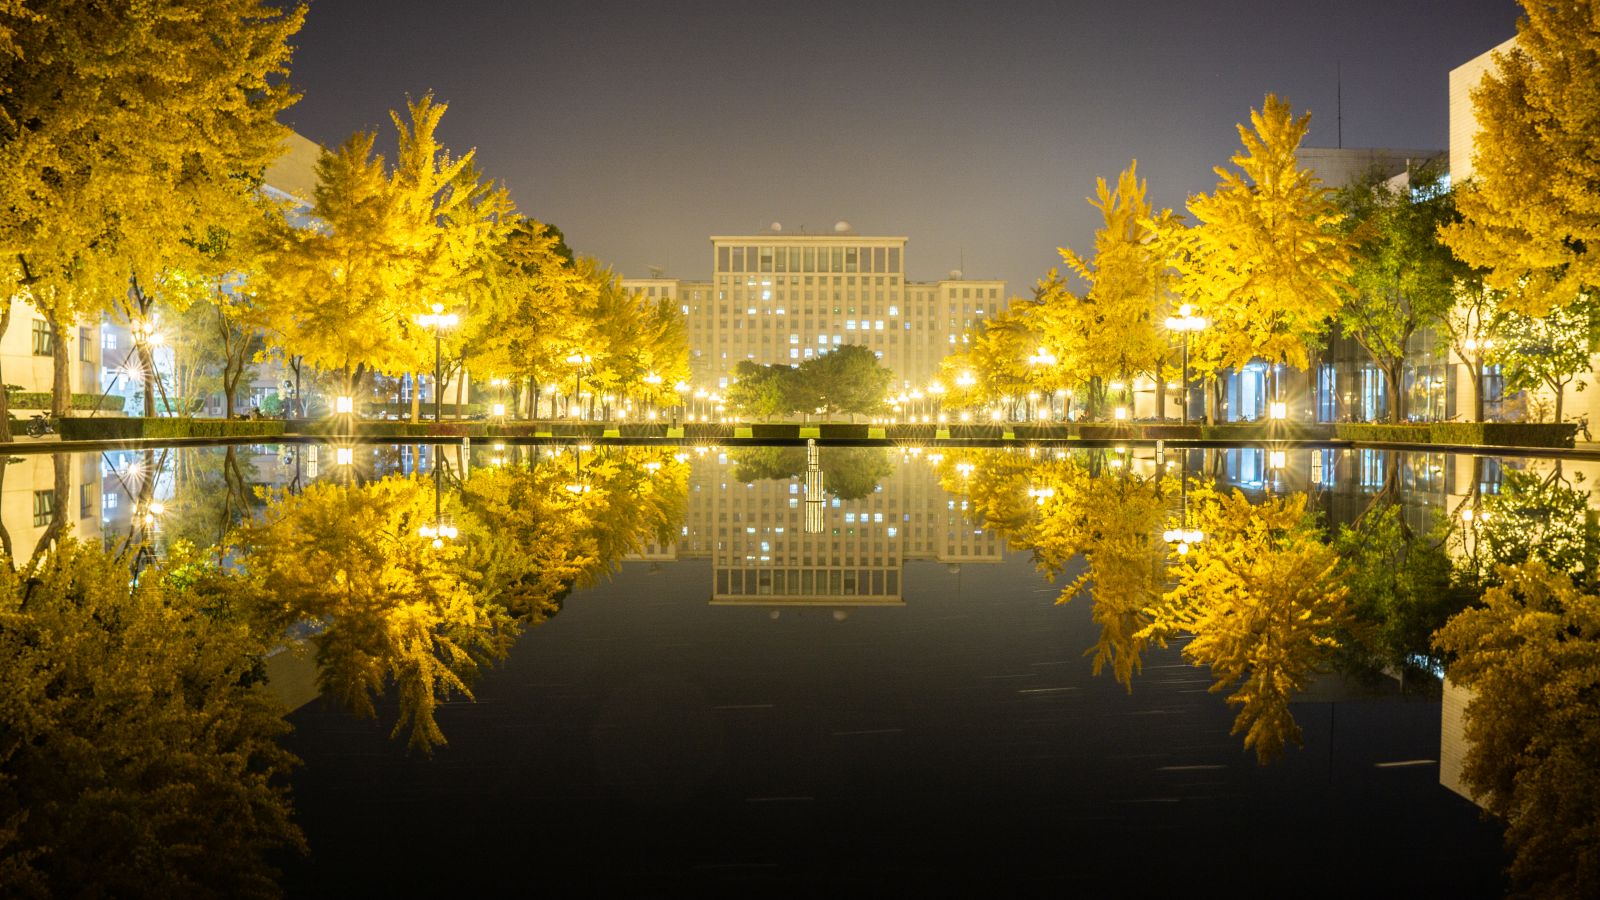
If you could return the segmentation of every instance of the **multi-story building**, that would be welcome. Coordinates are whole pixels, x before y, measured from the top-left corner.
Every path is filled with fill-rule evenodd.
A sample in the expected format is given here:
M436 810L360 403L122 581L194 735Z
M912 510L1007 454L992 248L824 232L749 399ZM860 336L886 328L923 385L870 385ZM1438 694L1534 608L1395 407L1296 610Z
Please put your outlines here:
M971 328L1007 304L1003 280L967 280L956 271L946 280L914 283L906 278L907 237L858 235L843 221L829 234L785 233L779 225L763 235L712 236L712 279L704 282L660 277L622 280L625 287L646 296L677 299L687 319L693 385L708 389L725 388L738 362L796 365L847 343L868 346L894 374L896 389L920 388L934 378L943 357L961 347Z
M650 545L628 559L642 561L709 558L712 563L711 604L716 605L799 606L834 608L853 606L896 606L904 604L904 565L909 560L932 560L952 566L1001 562L1005 542L990 529L969 519L967 501L941 488L933 460L903 457L871 493L850 500L823 494L820 526L808 530L806 482L803 476L738 482L737 463L726 450L704 451L692 469L686 515L677 541L670 546ZM840 448L822 448L821 454L840 452Z

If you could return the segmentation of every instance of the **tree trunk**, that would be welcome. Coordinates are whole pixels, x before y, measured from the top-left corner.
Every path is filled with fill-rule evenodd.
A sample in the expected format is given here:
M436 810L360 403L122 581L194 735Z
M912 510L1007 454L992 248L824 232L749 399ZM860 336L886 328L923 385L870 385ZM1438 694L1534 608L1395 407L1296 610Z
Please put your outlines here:
M1205 400L1205 424L1212 425L1218 423L1219 397L1219 380L1214 373L1204 376L1203 383L1203 388Z
M1401 388L1403 381L1403 360L1389 360L1381 364L1386 380L1385 388L1388 401L1389 412L1388 421L1392 423L1401 423L1405 421L1404 392Z
M53 346L52 363L53 372L52 391L52 415L58 419L66 417L69 413L71 401L70 380L70 348L67 341L65 331L55 314L46 311L46 321L52 335Z
M1563 420L1564 398L1564 391L1565 383L1558 383L1552 382L1551 384L1554 395L1554 423L1561 423Z
M1156 418L1157 422L1166 422L1168 417L1165 409L1166 399L1166 380L1160 376L1160 372L1158 368L1155 384Z
M454 418L460 421L463 417L463 394L466 375L465 367L463 364L458 370L455 380L455 411Z
M409 375L410 381L410 398L409 421L414 424L420 422L420 390L421 378L419 374L414 372Z
M1484 402L1482 380L1483 367L1481 357L1475 357L1467 362L1472 392L1472 405L1473 417L1472 421L1482 423L1485 419L1484 410L1485 406Z

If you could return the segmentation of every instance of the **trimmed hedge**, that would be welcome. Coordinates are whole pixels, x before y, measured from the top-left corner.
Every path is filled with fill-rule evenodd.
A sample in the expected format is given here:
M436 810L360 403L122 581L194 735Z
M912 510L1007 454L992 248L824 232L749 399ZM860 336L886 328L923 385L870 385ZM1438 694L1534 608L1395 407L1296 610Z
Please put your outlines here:
M1252 442L1282 440L1328 441L1336 438L1336 426L1330 423L1312 423L1277 421L1227 423L1199 426L1201 439L1231 442Z
M284 434L284 423L280 420L243 420L129 417L125 418L97 418L71 417L54 422L63 440L111 441L141 439L217 438L276 437Z
M124 409L126 398L120 395L108 394L103 398L98 394L75 393L71 395L70 409L89 411L97 409L104 411L120 411ZM14 409L37 410L47 410L51 408L52 395L48 392L30 392L11 390L8 394L9 406Z
M1366 443L1419 443L1424 444L1433 442L1433 426L1427 423L1340 423L1335 426L1335 434L1340 439Z
M869 435L869 424L823 423L819 426L821 439L866 439Z
M376 416L391 415L409 418L411 410L410 403L366 401L357 404L362 414ZM482 402L469 402L461 404L462 414L467 417L483 416L489 408ZM441 407L443 417L450 418L456 415L457 405L451 402L444 402ZM419 407L423 415L431 417L435 406L430 402L424 402Z
M1573 448L1577 427L1575 423L1459 422L1391 424L1369 423L1341 423L1335 430L1338 437L1352 441L1380 443L1422 443L1510 447Z

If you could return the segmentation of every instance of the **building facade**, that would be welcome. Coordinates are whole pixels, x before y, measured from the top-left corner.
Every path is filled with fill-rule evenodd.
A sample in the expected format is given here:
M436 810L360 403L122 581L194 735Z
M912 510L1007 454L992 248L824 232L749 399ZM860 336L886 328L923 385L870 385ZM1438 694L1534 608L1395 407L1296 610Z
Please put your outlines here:
M726 388L739 361L795 366L844 344L866 345L893 373L895 390L921 388L936 376L942 358L962 347L971 329L1006 305L1005 281L964 279L958 271L942 281L914 282L906 278L907 237L858 235L843 222L828 234L792 234L776 229L760 235L712 236L711 280L689 281L660 277L623 279L624 287L646 297L677 299L687 321L693 387L713 390Z

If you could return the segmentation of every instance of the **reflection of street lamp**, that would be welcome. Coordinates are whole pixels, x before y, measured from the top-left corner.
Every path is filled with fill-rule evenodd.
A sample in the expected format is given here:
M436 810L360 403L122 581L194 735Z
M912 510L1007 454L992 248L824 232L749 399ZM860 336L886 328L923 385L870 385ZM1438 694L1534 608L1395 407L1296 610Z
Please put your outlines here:
M435 422L442 421L442 343L441 329L455 327L459 321L459 317L453 313L445 314L443 304L433 303L431 313L416 316L416 321L424 327L432 327L435 339L435 378L434 382L435 402Z
M1179 316L1166 318L1166 326L1168 330L1180 333L1182 337L1181 423L1187 426L1189 414L1189 335L1203 329L1208 325L1205 318L1193 315L1192 305L1185 304L1179 307Z
M440 466L440 445L432 445L435 504L435 513L433 522L419 527L419 535L431 540L431 546L435 549L441 549L447 539L455 539L458 534L457 528L442 517L442 510L440 482L441 473Z
M1189 467L1189 452L1185 450L1181 451L1182 460L1181 491L1181 519L1178 527L1165 530L1163 534L1164 541L1171 545L1179 556L1185 556L1193 546L1203 541L1205 536L1203 530L1190 526L1187 502L1187 494Z

